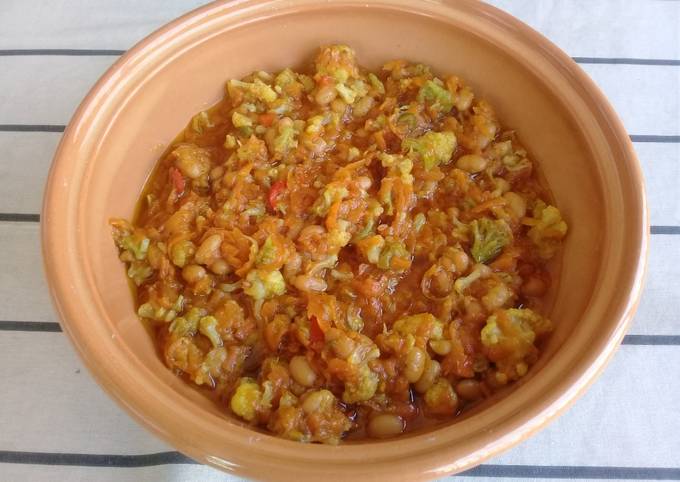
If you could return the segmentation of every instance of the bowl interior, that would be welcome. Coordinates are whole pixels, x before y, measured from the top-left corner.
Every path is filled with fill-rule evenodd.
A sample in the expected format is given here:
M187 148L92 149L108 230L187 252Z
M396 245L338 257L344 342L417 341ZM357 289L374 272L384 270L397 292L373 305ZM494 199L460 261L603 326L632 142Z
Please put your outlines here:
M171 414L150 420L148 412L129 397L121 403L171 440L184 422L172 418L186 409L192 418L210 420L215 432L232 431L242 424L224 415L215 404L167 370L134 312L131 294L107 224L110 217L131 217L139 194L159 156L192 115L221 99L225 81L254 71L308 66L319 46L343 42L355 48L361 65L374 69L389 59L402 58L430 64L438 74L456 73L468 81L477 95L490 100L505 127L514 129L537 162L570 228L562 258L563 268L553 286L551 316L557 328L546 348L546 353L519 390L515 390L497 404L456 424L461 434L472 433L504 416L509 417L531 400L540 401L560 376L565 383L576 369L580 377L620 328L620 317L606 317L608 303L624 306L634 283L622 274L624 254L640 250L642 235L634 229L642 224L643 209L630 193L640 189L634 166L615 160L626 156L612 147L614 137L581 86L574 66L565 67L541 41L531 46L533 32L520 29L506 17L468 1L453 6L433 5L416 10L399 1L368 6L330 4L318 6L304 0L296 6L275 2L279 8L266 8L266 2L246 3L239 12L225 5L213 7L163 32L119 63L88 100L65 138L53 171L45 207L46 222L64 223L61 228L47 228L45 242L63 245L69 253L63 263L62 280L50 280L66 327L85 359L118 399L124 391L141 390L139 397L154 396ZM76 313L63 298L69 294L83 298L82 313ZM188 434L184 448L199 447L198 432ZM636 232L629 244L618 243L627 228ZM621 294L612 291L617 275L625 281ZM111 382L111 369L121 370L120 380ZM470 453L475 446L461 443L461 454ZM633 219L623 216L626 205L632 205ZM252 432L253 440L264 441L270 437ZM227 460L228 455L216 447L214 454ZM48 204L48 199L59 195L63 202ZM71 272L79 273L78 279L63 279ZM474 462L467 461L446 470L454 470ZM123 374L130 379L126 389Z

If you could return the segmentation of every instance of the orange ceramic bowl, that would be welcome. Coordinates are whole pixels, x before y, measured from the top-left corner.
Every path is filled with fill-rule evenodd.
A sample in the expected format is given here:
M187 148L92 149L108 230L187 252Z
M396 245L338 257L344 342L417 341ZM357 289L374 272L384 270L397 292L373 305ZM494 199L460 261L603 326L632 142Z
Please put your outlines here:
M525 439L560 414L589 386L616 350L633 315L641 292L648 241L648 219L641 171L625 129L599 90L570 58L533 30L501 11L475 1L414 2L410 0L345 1L287 0L218 2L192 12L146 38L114 64L85 98L64 134L51 169L43 205L42 244L49 287L65 331L102 387L142 424L192 458L233 473L254 478L303 481L333 478L358 481L430 479L465 470ZM224 81L260 69L275 70L309 61L320 46L340 42L354 46L363 65L373 68L392 58L405 58L429 64L441 73L458 73L495 106L504 125L515 128L538 163L570 227L563 254L563 266L552 294L554 301L551 316L558 326L543 356L527 378L494 403L440 428L387 441L369 441L338 446L304 445L257 432L221 412L219 408L164 367L152 341L135 314L132 297L107 224L109 217L131 217L139 193L161 152L194 114L221 99Z

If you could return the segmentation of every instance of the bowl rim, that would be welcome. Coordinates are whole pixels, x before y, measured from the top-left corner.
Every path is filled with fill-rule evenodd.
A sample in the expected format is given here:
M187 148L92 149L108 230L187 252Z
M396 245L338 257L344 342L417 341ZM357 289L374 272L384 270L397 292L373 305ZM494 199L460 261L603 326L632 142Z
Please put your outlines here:
M627 270L630 295L616 306L616 325L589 349L579 370L575 370L564 379L555 381L545 391L549 394L535 411L516 415L494 433L478 434L475 443L463 448L453 460L453 450L436 437L445 427L428 434L389 441L371 443L371 456L361 445L336 447L308 445L301 451L300 444L257 433L247 428L234 427L235 437L247 436L247 443L241 442L252 454L236 453L237 442L234 437L234 453L226 457L218 456L194 443L184 441L178 432L163 425L163 419L150 412L150 407L121 383L106 364L98 363L100 355L79 327L71 322L71 316L78 308L66 294L58 256L64 253L59 234L65 229L62 215L55 207L66 203L66 192L57 185L58 172L69 158L77 158L78 141L90 127L87 122L106 91L125 69L139 64L150 55L163 51L161 45L171 36L188 31L212 17L228 17L238 26L248 21L242 12L256 12L263 19L298 11L344 6L365 8L366 4L355 0L332 0L315 6L310 0L295 2L284 0L221 0L196 9L167 24L139 42L112 65L84 98L67 127L55 154L46 185L41 216L41 236L43 263L51 296L63 329L83 361L98 382L118 404L144 426L194 459L221 469L246 476L272 477L273 473L265 474L249 464L257 454L271 456L270 470L275 467L288 478L302 480L307 473L316 476L329 473L329 467L336 470L335 475L351 476L360 480L379 480L380 474L397 473L408 479L432 478L468 469L527 438L562 413L592 384L615 352L631 321L640 298L645 274L649 237L649 218L641 168L629 137L615 112L600 90L573 60L543 36L512 16L492 6L473 0L413 3L406 0L378 0L370 8L386 8L419 15L465 10L483 17L527 44L531 42L533 51L579 86L582 94L586 94L599 108L599 126L611 130L608 143L612 149L617 146L623 155L619 160L621 166L632 171L631 178L636 187L632 200L636 219L635 244L631 250L638 253L637 262ZM413 449L415 439L419 440L431 453ZM300 463L310 464L304 474Z

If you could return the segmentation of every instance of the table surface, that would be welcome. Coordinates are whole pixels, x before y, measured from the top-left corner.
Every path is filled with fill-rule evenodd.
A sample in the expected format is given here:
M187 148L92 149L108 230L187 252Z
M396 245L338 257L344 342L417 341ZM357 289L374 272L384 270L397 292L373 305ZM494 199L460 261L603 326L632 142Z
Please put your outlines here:
M197 0L0 0L0 265L0 476L0 481L140 481L239 480L190 461L137 425L97 386L62 333L50 303L42 271L39 244L39 214L43 187L53 153L66 123L88 89L125 49L164 23L202 3ZM652 226L651 247L647 284L632 329L601 378L566 414L529 440L463 475L462 479L494 478L507 480L596 479L680 480L680 330L677 315L680 310L680 127L680 0L496 0L492 3L520 18L555 42L581 65L609 97L632 137L646 177Z

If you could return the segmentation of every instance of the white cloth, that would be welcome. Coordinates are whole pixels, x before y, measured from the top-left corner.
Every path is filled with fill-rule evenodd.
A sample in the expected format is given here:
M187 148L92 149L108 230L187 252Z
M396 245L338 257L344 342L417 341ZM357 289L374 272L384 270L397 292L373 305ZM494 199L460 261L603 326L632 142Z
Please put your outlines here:
M110 52L81 52L85 49L123 50L164 23L200 4L198 0L0 0L0 301L0 481L150 481L237 480L208 467L191 464L131 420L95 384L61 332L54 331L56 319L49 302L41 268L37 214L50 161L64 125L88 88L117 57ZM611 100L636 143L646 176L653 230L647 287L631 333L602 377L564 416L529 440L461 478L501 478L506 480L595 479L680 479L680 386L677 375L680 364L680 326L676 321L680 306L680 193L680 1L661 0L493 0L496 5L530 24L578 60ZM78 55L38 55L41 49L81 49Z

